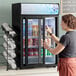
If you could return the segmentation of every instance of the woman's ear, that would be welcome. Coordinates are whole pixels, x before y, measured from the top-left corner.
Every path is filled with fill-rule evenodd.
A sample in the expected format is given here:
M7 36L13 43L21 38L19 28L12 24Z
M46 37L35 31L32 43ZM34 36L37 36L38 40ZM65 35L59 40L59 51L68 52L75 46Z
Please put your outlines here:
M61 25L63 30L66 30L68 27L66 23L65 24L63 20L61 23Z

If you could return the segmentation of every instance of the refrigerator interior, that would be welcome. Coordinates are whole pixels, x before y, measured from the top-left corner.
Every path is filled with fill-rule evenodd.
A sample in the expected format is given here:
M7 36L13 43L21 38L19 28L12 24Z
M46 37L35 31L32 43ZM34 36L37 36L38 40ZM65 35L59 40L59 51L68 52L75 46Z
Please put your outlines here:
M43 40L43 31L44 33L43 28L43 19L28 19L28 51L27 49L28 53L28 64L38 64L39 52L38 54L39 46L39 24L41 28L40 30L41 40ZM47 26L52 29L52 31L55 35L56 30L55 32L56 28L55 21L55 17L46 17L45 20L45 27L46 29L46 25ZM51 54L46 48L45 50L45 64L55 64L56 60L56 59L55 55ZM25 29L26 31L25 25L26 21L27 20L23 19L23 64L25 64L25 53L26 55L25 50L25 42L26 44L25 40L26 36L25 38ZM45 29L45 31L45 39L49 45L49 47L54 48L55 47L55 43L54 42L46 31ZM41 63L43 63L43 46L41 43Z

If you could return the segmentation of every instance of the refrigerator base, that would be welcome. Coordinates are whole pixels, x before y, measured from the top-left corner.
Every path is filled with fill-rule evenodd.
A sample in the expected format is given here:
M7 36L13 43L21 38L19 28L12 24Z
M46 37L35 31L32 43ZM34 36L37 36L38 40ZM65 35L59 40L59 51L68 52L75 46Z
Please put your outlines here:
M43 64L34 65L36 64L32 65L28 65L20 67L20 69L24 69L37 68L46 68L44 67L48 68L55 67L58 65L56 64L50 64L52 65L48 64L49 65Z

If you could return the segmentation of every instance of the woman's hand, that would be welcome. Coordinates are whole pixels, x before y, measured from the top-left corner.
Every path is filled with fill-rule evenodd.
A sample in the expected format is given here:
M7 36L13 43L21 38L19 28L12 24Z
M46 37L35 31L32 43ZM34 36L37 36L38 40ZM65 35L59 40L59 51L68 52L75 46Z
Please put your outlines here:
M44 43L42 39L41 40L41 45L43 45L45 49L48 49L49 47L49 45L47 41L45 39Z
M44 41L43 45L45 49L48 49L49 48L49 44L45 41Z
M41 45L43 48L43 39L41 39Z
M59 42L59 38L57 37L53 34L51 36L51 37L53 40L53 42L54 40L57 45ZM48 33L52 33L52 32L52 28L51 28L47 26L46 25L46 30Z
M46 25L46 30L48 33L52 33L52 28L51 28L47 26Z

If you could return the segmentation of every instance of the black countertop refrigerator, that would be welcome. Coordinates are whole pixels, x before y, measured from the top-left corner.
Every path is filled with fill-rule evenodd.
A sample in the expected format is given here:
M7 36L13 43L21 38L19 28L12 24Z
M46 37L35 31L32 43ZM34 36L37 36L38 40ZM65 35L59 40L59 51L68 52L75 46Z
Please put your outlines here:
M24 3L15 3L17 4L12 4L12 26L16 33L17 33L16 44L17 45L16 52L17 55L16 60L17 66L21 68L25 68L40 67L55 67L57 64L58 60L58 56L56 56L52 54L46 49L45 50L42 44L41 45L41 40L46 40L47 44L48 42L49 47L53 48L57 47L56 46L55 42L54 42L46 31L45 28L47 26L52 29L52 31L57 37L58 35L58 24L59 20L58 22L59 16L59 4L55 3L44 3L46 4L40 3L41 4L37 3L26 3L28 4Z

